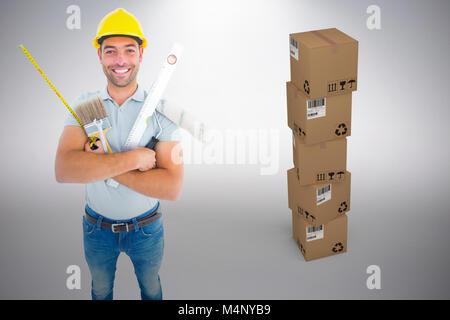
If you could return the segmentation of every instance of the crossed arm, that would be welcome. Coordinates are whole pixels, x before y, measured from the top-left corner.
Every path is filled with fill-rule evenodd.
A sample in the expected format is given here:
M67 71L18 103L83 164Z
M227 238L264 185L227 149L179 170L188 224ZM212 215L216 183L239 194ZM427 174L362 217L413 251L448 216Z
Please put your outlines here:
M156 144L155 151L145 148L139 148L131 151L109 154L86 151L85 147L87 136L83 129L77 126L66 126L61 136L55 160L55 174L57 182L70 183L88 183L113 178L118 182L144 195L160 199L177 200L181 194L184 173L181 148L179 142L161 141ZM153 165L148 165L152 160L157 162L157 168L146 170Z

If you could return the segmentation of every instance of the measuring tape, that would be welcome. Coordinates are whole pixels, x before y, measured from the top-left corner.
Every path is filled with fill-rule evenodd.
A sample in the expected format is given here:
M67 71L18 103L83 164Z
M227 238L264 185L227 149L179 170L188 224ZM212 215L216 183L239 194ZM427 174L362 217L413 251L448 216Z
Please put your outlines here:
M83 126L80 120L68 104L63 98L58 91L39 66L25 47L22 44L19 46L27 57L40 73L46 81L56 94L61 100L83 129Z
M179 43L174 43L164 62L156 80L148 92L145 102L140 111L130 132L123 148L123 151L128 151L136 149L144 133L147 126L147 118L153 114L160 101L174 70L179 63L183 48ZM118 182L111 178L106 181L109 186L117 188Z
M25 47L22 44L19 46L27 57L39 72L53 90L56 94L61 100L67 108L69 111L77 121L80 124L81 128L84 128L83 124L75 113L65 100L58 91L39 66ZM95 137L89 137L90 141L90 146L93 151L97 148L94 144L98 139Z

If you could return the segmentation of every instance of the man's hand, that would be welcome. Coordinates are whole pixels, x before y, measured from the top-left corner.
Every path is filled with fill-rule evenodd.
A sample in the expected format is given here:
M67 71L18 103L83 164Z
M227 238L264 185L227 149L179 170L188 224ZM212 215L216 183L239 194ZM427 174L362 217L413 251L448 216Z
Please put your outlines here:
M156 155L155 151L148 148L142 147L140 147L132 151L135 153L139 160L138 161L138 170L143 172L148 170L153 169L156 167Z

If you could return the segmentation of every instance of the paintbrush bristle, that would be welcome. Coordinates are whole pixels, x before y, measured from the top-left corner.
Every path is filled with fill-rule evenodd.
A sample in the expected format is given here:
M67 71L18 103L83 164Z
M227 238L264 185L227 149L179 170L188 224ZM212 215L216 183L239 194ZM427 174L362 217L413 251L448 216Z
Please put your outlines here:
M98 95L92 98L80 103L76 105L74 109L81 122L84 126L88 124L93 122L95 119L99 120L107 117L105 107L102 100Z

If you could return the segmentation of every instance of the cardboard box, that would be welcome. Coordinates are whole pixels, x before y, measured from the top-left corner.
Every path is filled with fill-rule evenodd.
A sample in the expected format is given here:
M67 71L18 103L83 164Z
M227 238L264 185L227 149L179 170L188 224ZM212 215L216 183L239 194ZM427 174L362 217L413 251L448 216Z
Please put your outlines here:
M297 213L293 211L292 215L293 225L293 236L298 246L306 261L308 261L333 255L343 253L347 251L347 237L348 219L346 214L334 219L329 222L318 227L313 226L310 224Z
M288 196L289 208L294 212L296 212L309 223L316 226L326 223L346 213L350 210L351 173L347 171L344 181L340 182L334 182L320 183L303 186L299 184L296 167L287 171L288 181Z
M294 166L299 169L298 175L300 185L306 185L320 182L335 181L343 181L345 178L347 142L346 138L340 138L316 144L308 145L303 142L299 135L293 132L293 158Z
M357 90L358 41L335 28L290 34L290 61L291 81L311 99L334 96L335 95L348 93Z
M330 97L325 97L317 99L309 99L291 82L286 83L287 100L288 126L299 135L306 144L313 144L351 135L351 117L352 97L351 93Z

